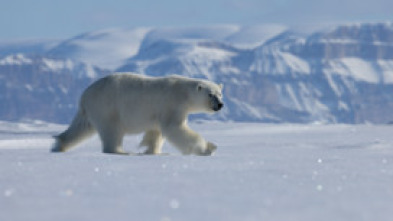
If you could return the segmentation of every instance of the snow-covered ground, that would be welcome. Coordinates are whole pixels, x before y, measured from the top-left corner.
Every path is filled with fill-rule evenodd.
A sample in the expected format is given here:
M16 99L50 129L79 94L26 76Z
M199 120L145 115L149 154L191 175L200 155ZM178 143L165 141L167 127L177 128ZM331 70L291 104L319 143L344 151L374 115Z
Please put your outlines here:
M16 221L35 220L40 221L117 220L178 221L191 220L237 220L271 220L332 221L393 220L393 126L357 125L284 125L241 123L203 123L190 125L219 147L218 152L212 157L182 156L166 143L163 150L172 154L165 156L121 156L101 154L97 136L70 152L59 154L49 153L52 135L62 130L65 126L36 122L14 124L0 121L0 221ZM137 144L141 135L126 138L125 150L138 152Z

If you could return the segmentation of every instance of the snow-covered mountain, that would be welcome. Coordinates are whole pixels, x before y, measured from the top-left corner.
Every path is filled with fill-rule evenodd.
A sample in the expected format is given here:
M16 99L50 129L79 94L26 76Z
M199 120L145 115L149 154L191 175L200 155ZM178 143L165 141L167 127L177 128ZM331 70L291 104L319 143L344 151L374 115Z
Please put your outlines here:
M74 94L53 95L53 99L69 104L75 105L81 90L94 79L88 70L94 69L96 77L109 73L99 68L106 68L119 71L129 71L156 76L175 74L208 79L224 83L226 107L219 115L203 116L224 120L282 122L334 122L357 123L367 122L384 123L393 121L393 73L393 23L378 23L370 24L364 23L337 26L330 29L309 34L301 34L279 25L268 25L244 27L232 25L191 28L161 28L111 29L84 34L62 42L44 51L37 52L39 60L34 60L34 56L21 54L4 57L0 60L0 75L11 74L16 71L22 75L30 72L22 71L22 60L33 60L30 66L34 68L36 81L46 81L43 69L45 58L61 64L66 68L68 63L72 63L74 68L79 64L84 71L78 72L78 68L67 71L60 71L64 75L85 76L86 81L75 80L74 86L81 84ZM76 111L74 107L69 110L70 114L61 113L61 121L65 121ZM60 121L54 116L59 115L57 108L49 120ZM14 114L12 118L25 117L25 113ZM74 102L64 102L66 96ZM14 102L24 105L24 100L19 100ZM53 76L61 76L55 74L59 71L53 71ZM0 90L8 90L0 85ZM1 118L9 118L3 114ZM60 77L56 82L62 82Z
M277 122L311 122L315 121L355 123L366 122L385 123L393 120L393 115L390 110L393 106L393 56L393 23L382 23L380 24L360 24L339 26L327 31L319 32L306 36L289 31L281 32L255 48L241 48L227 42L213 39L186 39L182 37L169 39L165 38L157 40L153 43L142 45L138 54L130 59L119 71L133 71L150 75L161 75L176 73L193 77L200 77L222 82L225 86L225 93L229 108L220 115L220 119L245 120L257 120Z
M109 29L86 33L62 42L47 52L51 56L59 58L71 58L74 60L85 62L105 69L114 69L122 64L127 58L131 57L137 53L140 45L146 34L151 29L147 28L124 29L120 28L112 28L114 29Z
M274 36L286 30L286 27L279 25L264 25L243 27L236 25L223 25L219 26L198 27L156 28L133 28L129 29L123 28L114 28L85 33L64 41L47 51L50 56L54 56L58 58L68 58L92 64L101 68L114 70L120 66L128 59L136 55L141 47L145 48L158 41L176 39L197 39L201 40L206 39L229 43L237 47L253 47L260 44Z
M67 123L73 117L81 92L95 79L109 73L106 71L87 64L71 61L70 59L62 60L39 56L29 56L22 54L15 54L0 59L0 101L1 105L0 112L0 119L5 120L36 119L40 119L50 121Z

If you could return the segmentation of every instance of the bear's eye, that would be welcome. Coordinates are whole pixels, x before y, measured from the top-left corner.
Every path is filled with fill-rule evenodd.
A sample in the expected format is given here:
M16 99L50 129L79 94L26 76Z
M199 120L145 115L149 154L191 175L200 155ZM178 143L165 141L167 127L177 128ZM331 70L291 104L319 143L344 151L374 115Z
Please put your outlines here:
M209 98L212 98L213 96L213 94L208 94Z

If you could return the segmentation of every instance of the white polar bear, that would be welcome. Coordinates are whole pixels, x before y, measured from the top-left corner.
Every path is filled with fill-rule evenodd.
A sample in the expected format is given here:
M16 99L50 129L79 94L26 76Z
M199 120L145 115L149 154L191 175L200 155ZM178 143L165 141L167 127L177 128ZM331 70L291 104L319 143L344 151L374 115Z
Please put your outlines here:
M206 141L199 135L187 126L187 117L189 113L218 111L223 107L222 98L222 86L209 81L176 76L160 77L150 77L128 73L120 73L101 78L85 90L81 97L78 113L67 130L55 137L56 142L52 149L53 152L64 152L98 131L102 144L104 153L128 154L122 150L122 142L125 134L133 134L146 132L140 145L148 147L144 154L160 154L162 145L166 138L184 154L211 155L216 149L216 145Z

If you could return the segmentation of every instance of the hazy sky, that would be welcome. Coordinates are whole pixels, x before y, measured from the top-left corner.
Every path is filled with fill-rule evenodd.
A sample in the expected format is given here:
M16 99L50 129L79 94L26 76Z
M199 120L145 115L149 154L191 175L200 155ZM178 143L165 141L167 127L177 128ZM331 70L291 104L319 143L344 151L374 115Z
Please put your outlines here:
M137 27L142 26L146 27L177 26L194 26L220 24L242 24L247 25L271 23L285 24L291 26L313 25L313 26L327 23L368 21L372 22L381 21L393 21L393 1L389 0L193 0L189 1L183 0L83 0L0 0L0 39L49 38L67 38L84 32L111 27Z

